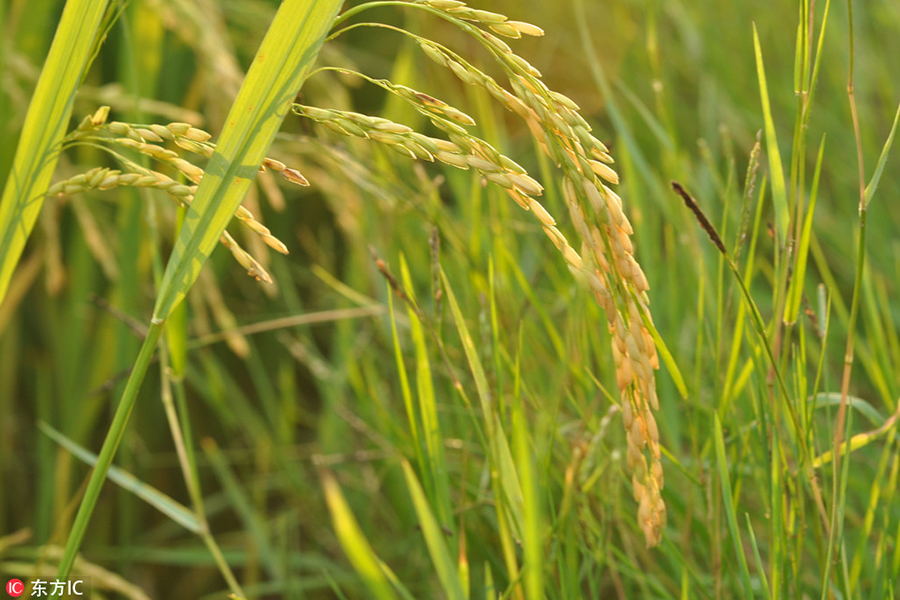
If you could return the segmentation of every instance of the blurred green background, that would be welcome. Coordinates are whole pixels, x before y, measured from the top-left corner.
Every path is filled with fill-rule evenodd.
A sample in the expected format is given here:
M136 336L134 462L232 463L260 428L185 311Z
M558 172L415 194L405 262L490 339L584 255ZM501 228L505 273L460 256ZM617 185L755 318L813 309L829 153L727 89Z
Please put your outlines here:
M753 23L759 34L782 157L788 170L798 101L794 78L798 3L567 0L541 3L483 0L473 5L541 26L547 35L509 43L542 72L547 86L572 98L616 159L625 210L634 225L635 255L649 278L653 318L688 385L688 398L681 398L665 366L658 373L669 523L661 549L644 550L623 459L624 437L608 396L616 390L604 315L573 279L535 220L474 174L406 160L369 143L343 138L290 114L270 155L305 174L312 187L294 188L264 177L245 203L290 248L290 256L270 255L258 240L234 231L271 271L275 285L257 284L220 248L185 304L191 344L185 378L192 437L204 441L197 457L211 530L250 596L295 598L370 597L340 548L325 506L319 474L323 466L334 471L374 550L417 598L443 597L403 482L398 457L413 457L387 308L390 295L369 248L399 276L405 259L415 292L449 356L429 345L457 539L464 530L474 597L486 597L490 570L498 591L513 589L502 558L472 410L453 392L453 377L473 385L445 301L435 300L433 228L440 234L440 259L476 340L502 415L517 395L526 403L548 528L546 597L731 598L743 591L726 530L709 443L734 332L739 293L715 250L668 184L675 179L689 188L731 248L741 219L744 176L757 134L764 127L753 47ZM176 231L176 213L168 197L124 189L47 200L0 314L0 574L31 576L64 542L89 468L37 429L42 421L93 452L98 449L140 342L128 322L147 323L152 308L154 243L165 261ZM132 0L110 31L75 105L75 119L109 104L116 119L137 123L191 122L216 136L277 5L260 0ZM847 4L832 4L803 162L811 180L820 139L826 139L814 224L813 258L804 287L814 319L800 318L809 354L792 355L785 367L814 379L822 356L820 391L839 391L858 235L859 177L847 85L849 53ZM226 587L203 542L129 492L108 483L82 550L83 557L143 589L94 592L138 598L224 597ZM538 153L526 127L483 93L452 78L395 31L361 28L326 44L319 60L414 87L473 115L483 136L545 184L545 205L571 233L550 162ZM895 151L869 210L867 269L851 391L883 419L894 411L900 389L900 345L897 341L900 207ZM890 597L897 579L899 510L888 484L896 481L897 440L894 434L853 454L846 504L847 564L859 563L854 598ZM854 3L855 90L867 179L889 134L900 94L900 4L893 0ZM0 172L5 181L28 102L63 3L57 0L8 0L1 5ZM765 367L752 366L724 415L741 525L748 512L765 558L776 544L765 526L767 455L757 442L757 404L765 395ZM147 484L186 504L188 500L161 403L158 367L153 366L116 462ZM360 79L320 72L301 90L302 103L381 115L435 135L421 116ZM814 509L806 507L783 538L793 549L784 590L792 597L819 596L823 542L813 532ZM415 10L384 6L366 15L440 41L501 79L482 48L443 22ZM763 204L751 290L766 320L776 319L771 198ZM219 330L321 311L323 322L210 339ZM61 178L109 162L101 152L82 148L64 155L57 170ZM405 307L393 298L404 362L411 378L417 365ZM825 284L831 308L827 345L816 337L818 284ZM828 449L832 412L821 411L812 445ZM876 428L863 416L854 420L853 433ZM812 6L817 35L825 2ZM337 310L370 308L354 318ZM740 367L752 362L745 346Z

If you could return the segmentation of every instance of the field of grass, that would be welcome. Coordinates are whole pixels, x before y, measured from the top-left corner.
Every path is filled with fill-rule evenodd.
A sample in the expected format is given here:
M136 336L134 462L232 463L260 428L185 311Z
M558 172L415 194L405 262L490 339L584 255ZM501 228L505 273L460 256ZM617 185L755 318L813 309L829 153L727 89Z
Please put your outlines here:
M892 599L900 597L900 327L900 149L891 147L900 114L900 4L894 0L764 3L667 0L565 0L541 3L472 0L474 12L455 0L318 1L210 0L11 0L0 5L0 128L0 563L0 581L90 577L94 598L663 599Z

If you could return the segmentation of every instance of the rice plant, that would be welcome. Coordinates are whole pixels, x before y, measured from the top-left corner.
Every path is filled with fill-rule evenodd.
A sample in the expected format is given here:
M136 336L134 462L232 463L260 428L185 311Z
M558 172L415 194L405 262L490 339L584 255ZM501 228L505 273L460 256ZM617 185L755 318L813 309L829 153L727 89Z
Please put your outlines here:
M29 582L90 577L94 593L131 597L620 598L893 598L899 576L896 425L900 349L891 298L896 282L891 148L900 113L889 59L900 17L889 1L865 7L808 2L761 11L749 5L568 1L550 8L497 1L474 7L458 0L286 1L276 9L265 2L69 1L51 41L21 4L3 10L16 45L3 48L5 128L19 139L0 159L6 177L0 212L0 375L0 473L0 571Z

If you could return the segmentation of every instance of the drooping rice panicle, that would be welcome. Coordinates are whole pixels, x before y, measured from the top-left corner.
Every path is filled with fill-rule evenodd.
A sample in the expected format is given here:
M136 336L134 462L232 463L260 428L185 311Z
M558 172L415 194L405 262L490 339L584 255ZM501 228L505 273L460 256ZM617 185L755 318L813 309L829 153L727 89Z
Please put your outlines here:
M666 509L661 494L664 483L658 429L652 412L658 409L655 372L659 365L654 342L647 325L652 325L646 276L633 255L632 228L623 211L621 198L609 187L619 182L608 148L592 134L575 101L546 87L537 68L515 53L497 35L513 38L544 33L536 26L508 19L503 15L474 9L457 0L413 0L410 4L427 7L478 40L500 64L510 81L508 89L443 45L409 32L429 58L446 68L466 84L482 87L504 106L521 117L544 151L563 172L563 190L569 216L580 241L580 251L576 251L556 226L555 218L533 197L540 194L542 187L522 171L510 168L492 148L449 119L432 119L455 146L431 156L459 168L474 167L488 180L504 187L515 201L539 219L547 236L561 252L576 280L587 286L606 313L628 446L626 463L631 471L634 496L638 504L638 522L649 547L659 543L666 520ZM373 139L391 146L412 157L424 158L411 147L413 131L373 135L360 126L359 120L345 113L303 107L299 112L340 133ZM415 96L407 98L415 105Z
M182 183L161 172L144 167L116 152L111 152L125 171L98 167L55 184L48 190L48 194L78 194L92 189L107 190L123 186L148 187L164 191L182 206L190 206L204 173L202 168L185 159L176 151L165 148L161 144L172 142L178 149L208 158L215 152L215 145L209 141L212 137L209 133L185 123L153 124L142 126L115 121L107 122L109 107L101 107L94 114L84 118L78 127L64 140L67 146L83 143L114 145L133 150L171 167L193 184ZM286 245L276 237L243 206L239 206L234 216L246 227L258 235L265 244L283 254L289 253ZM232 253L249 274L259 280L271 283L271 278L264 268L227 233L220 240ZM273 170L292 183L307 186L309 182L296 170L275 159L265 158L259 170Z

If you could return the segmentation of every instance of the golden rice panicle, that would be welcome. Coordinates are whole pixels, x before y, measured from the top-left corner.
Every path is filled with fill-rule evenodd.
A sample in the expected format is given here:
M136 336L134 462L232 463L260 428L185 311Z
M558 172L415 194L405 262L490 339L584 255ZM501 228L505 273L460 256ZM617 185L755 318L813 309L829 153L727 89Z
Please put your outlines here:
M541 148L564 172L564 194L570 219L581 242L581 252L576 252L557 228L555 219L522 188L510 194L522 207L535 213L548 235L563 255L577 280L589 288L607 316L628 448L627 463L632 475L634 496L638 506L638 523L649 547L659 544L666 521L666 509L661 494L664 483L658 429L653 413L658 407L655 376L659 358L647 326L652 326L647 279L635 257L631 237L633 230L624 212L621 198L609 186L619 183L608 148L592 135L590 125L581 117L577 104L567 97L551 90L540 79L540 73L524 59L514 54L505 43L483 30L473 28L472 35L478 37L499 61L508 75L511 90L506 89L484 73L444 47L429 41L419 41L423 51L435 62L447 68L465 83L481 86L506 107L523 118ZM444 10L469 21L485 22L464 6L445 6ZM511 21L504 19L486 24L496 33L507 34ZM509 179L504 174L488 177L501 184ZM429 4L438 0L421 0Z
M54 184L47 192L52 195L83 193L90 190L108 190L123 186L154 188L165 192L180 206L190 206L205 172L202 168L183 158L178 152L162 147L167 142L172 142L178 149L209 158L215 150L209 133L185 123L138 125L115 121L107 122L109 107L102 107L86 118L67 138L67 143L100 143L113 144L131 149L175 170L190 183L182 183L161 172L144 167L120 154L115 154L123 169L95 168ZM289 249L243 206L239 206L234 216L267 245L280 253L287 254ZM250 275L261 281L272 282L271 278L259 262L247 252L226 232L220 239ZM274 170L287 180L300 185L310 185L301 173L272 158L264 158L260 171Z
M77 129L67 136L67 142L111 142L131 149L172 166L193 182L198 184L204 172L201 168L182 158L178 153L157 144L172 142L179 149L207 158L211 158L217 146L209 141L213 136L209 133L184 122L173 122L164 126L158 124L138 125L115 121L107 122L110 108L104 106L83 120ZM264 171L268 168L276 171L289 182L308 187L309 183L296 169L289 168L279 161L266 157L259 170Z
M666 521L666 509L660 493L664 484L658 429L653 412L658 409L655 375L658 359L654 343L647 326L652 323L650 316L647 279L634 257L630 237L633 231L622 210L621 198L599 180L596 171L578 164L584 155L576 152L574 157L563 151L562 155L572 161L565 170L564 194L571 218L581 238L587 271L583 277L607 316L618 387L627 442L627 465L632 474L633 493L638 505L638 522L648 546L659 544ZM571 140L562 139L556 133L546 136L551 146L561 142L564 150Z
M553 220L541 205L535 203L528 197L541 195L544 188L514 161L503 155L485 141L471 134L451 119L447 119L434 114L430 115L435 125L447 132L451 140L430 137L419 133L404 125L392 122L386 119L331 109L324 109L295 104L292 109L296 114L307 117L331 130L347 136L367 139L386 146L409 158L441 162L464 170L475 169L488 181L503 187L518 204L527 210L533 210L543 224L553 224ZM404 86L392 86L401 90L398 95L414 105L443 105L441 110L446 114L455 109L429 96L423 101L420 93L409 93Z
M557 225L558 221L536 198L544 188L523 169L465 129L475 122L462 112L426 94L386 81L362 77L406 100L447 135L447 140L425 137L404 126L353 113L295 105L293 110L340 134L372 140L413 159L437 160L461 169L476 169L486 181L502 186L520 207L533 213L566 262L577 281L589 288L607 316L628 449L627 463L632 475L634 496L638 506L638 523L648 546L659 544L666 522L666 508L661 495L664 484L658 428L653 414L658 408L655 373L659 363L652 335L647 278L634 256L633 229L624 212L621 198L609 187L620 183L608 148L591 133L591 127L580 114L578 105L567 97L546 87L537 68L515 53L497 35L513 38L543 33L537 26L507 19L504 15L473 9L460 0L410 0L437 12L481 43L500 64L509 81L509 89L437 41L414 36L424 54L468 85L479 86L524 120L539 146L562 170L567 211L581 244L573 247Z
M579 279L588 283L598 302L607 314L627 442L627 464L632 473L633 489L638 506L638 522L648 546L655 546L660 542L666 519L666 509L660 493L664 484L658 429L653 413L658 407L655 377L658 361L655 345L647 327L652 324L649 307L648 284L645 274L634 257L631 239L633 229L623 211L622 199L607 185L618 184L618 176L608 164L612 162L606 147L590 135L588 126L568 99L550 92L543 83L528 73L517 72L510 79L519 103L510 107L523 116L544 150L563 170L565 176L564 193L569 214L582 241L585 272ZM521 66L514 60L509 69L516 72Z
M471 8L463 2L456 0L416 0L416 3L426 5L434 9L440 10L459 19L489 28L500 35L515 39L521 38L523 34L533 36L541 36L545 33L540 27L519 21L511 21L504 15L488 11Z
M578 105L566 96L551 90L539 78L539 72L494 35L465 23L461 26L482 42L502 64L509 77L511 92L451 51L431 40L418 40L425 54L468 84L481 86L502 104L523 118L544 152L555 161L564 173L564 194L570 219L582 245L578 253L560 232L552 215L534 198L541 189L515 183L507 172L487 170L490 157L467 157L467 164L480 170L487 179L507 188L512 198L526 210L533 212L579 282L587 286L607 315L628 449L627 463L632 475L634 496L638 506L638 523L649 547L659 544L666 521L666 509L660 493L664 485L658 428L652 412L658 409L655 375L659 360L647 325L652 325L646 276L633 255L632 227L623 211L622 199L608 186L619 183L608 148L592 135L590 126L579 113ZM517 28L521 34L529 27L494 17L483 18L463 4L446 0L419 0L463 19L490 27L496 33L518 38L507 27ZM468 143L450 131L452 142L465 147Z

